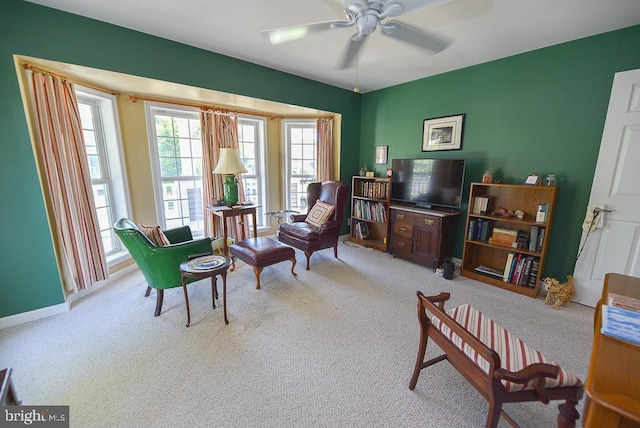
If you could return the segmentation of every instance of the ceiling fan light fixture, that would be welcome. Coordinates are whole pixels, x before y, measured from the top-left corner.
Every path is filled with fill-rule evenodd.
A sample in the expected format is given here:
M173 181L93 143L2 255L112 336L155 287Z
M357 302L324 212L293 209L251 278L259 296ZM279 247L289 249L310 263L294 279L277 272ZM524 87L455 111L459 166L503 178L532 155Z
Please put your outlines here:
M379 21L377 15L372 13L368 12L363 15L357 18L357 24L359 32L365 35L369 35L373 33L377 27Z
M268 34L271 43L275 45L284 43L299 39L306 37L309 33L308 29L301 27L294 28L290 28L285 30L279 31L274 31Z

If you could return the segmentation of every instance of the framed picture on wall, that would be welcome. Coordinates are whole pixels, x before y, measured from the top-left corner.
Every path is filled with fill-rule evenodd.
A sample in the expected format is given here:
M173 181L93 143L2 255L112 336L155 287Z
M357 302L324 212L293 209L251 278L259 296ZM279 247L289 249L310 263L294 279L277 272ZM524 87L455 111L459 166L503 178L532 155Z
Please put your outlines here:
M386 164L387 162L388 145L382 145L380 146L376 146L375 157L375 164Z
M463 127L465 114L441 117L423 120L423 136L422 151L455 150L461 149Z

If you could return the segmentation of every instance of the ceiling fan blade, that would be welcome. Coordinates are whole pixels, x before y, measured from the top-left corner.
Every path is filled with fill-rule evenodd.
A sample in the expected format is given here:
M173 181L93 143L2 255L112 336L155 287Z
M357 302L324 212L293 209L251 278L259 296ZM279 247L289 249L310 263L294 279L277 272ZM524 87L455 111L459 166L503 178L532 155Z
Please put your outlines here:
M344 69L348 68L353 64L357 57L359 51L362 47L367 37L361 33L356 33L349 39L347 44L343 51L342 55L339 61L336 66L337 69Z
M279 44L301 39L311 34L327 30L349 26L354 24L356 22L342 21L326 21L328 22L323 22L294 26L286 27L262 31L263 34L269 38L272 44Z
M421 8L434 6L451 1L452 0L390 0L386 3L400 3L403 7L403 14L416 10Z
M439 52L445 49L449 44L432 36L424 33L397 21L389 21L379 25L383 34L431 51L435 53Z

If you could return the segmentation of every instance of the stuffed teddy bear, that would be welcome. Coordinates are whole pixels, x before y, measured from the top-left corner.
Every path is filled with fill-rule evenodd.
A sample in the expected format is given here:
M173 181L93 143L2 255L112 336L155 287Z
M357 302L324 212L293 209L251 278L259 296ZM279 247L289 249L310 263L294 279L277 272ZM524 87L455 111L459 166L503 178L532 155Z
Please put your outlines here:
M563 304L568 307L571 300L575 295L575 288L572 275L567 275L567 282L561 283L554 278L546 277L543 281L544 287L547 292L547 295L544 303L547 304L555 300L553 305L553 309L557 309Z

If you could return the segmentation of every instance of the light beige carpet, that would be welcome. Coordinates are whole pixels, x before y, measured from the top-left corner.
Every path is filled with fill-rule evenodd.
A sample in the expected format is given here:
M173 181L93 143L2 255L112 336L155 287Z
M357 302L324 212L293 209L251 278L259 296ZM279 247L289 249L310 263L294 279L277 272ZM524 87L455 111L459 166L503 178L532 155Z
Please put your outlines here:
M264 269L261 290L256 290L252 269L240 261L228 280L228 308L230 325L224 325L221 307L212 310L209 282L205 280L189 285L192 325L187 329L182 289L167 290L162 314L154 319L155 293L144 299L145 281L137 271L76 302L70 312L0 331L0 366L13 368L15 386L20 399L32 405L70 405L71 427L481 427L485 424L487 404L446 361L424 370L414 392L408 389L418 345L415 290L432 295L444 290L453 293L449 306L470 302L503 326L584 380L591 351L593 310L576 304L557 310L543 304L542 296L536 300L461 277L446 281L428 269L381 253L340 243L338 260L329 249L312 256L310 272L305 270L304 254L298 252L297 278L292 278L288 261ZM558 402L506 405L507 411L524 427L554 427ZM427 357L437 355L439 350L430 344Z

